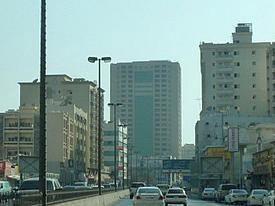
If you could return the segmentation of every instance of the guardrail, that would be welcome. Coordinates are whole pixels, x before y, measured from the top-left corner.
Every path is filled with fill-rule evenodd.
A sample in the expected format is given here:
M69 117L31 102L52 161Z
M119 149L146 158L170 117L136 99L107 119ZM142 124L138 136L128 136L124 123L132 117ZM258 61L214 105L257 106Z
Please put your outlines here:
M98 189L93 189L91 190L87 189L89 190L84 190L66 191L62 191L48 192L47 195L47 199L48 205L53 205L70 201L79 200L85 198L93 197L98 195ZM41 195L40 193L36 193L34 194L19 194L12 197L12 205L15 206L37 206L41 205ZM108 194L106 193L114 192L114 189L102 189L103 194ZM123 188L119 188L118 190L119 190Z

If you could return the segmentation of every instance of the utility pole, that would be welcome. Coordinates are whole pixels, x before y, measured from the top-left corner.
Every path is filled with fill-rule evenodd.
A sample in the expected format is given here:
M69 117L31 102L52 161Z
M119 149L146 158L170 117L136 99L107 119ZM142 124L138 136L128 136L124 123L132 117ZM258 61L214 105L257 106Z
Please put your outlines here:
M40 56L40 130L39 151L39 176L40 194L42 194L42 206L46 206L47 204L47 198L46 177L46 107L45 100L46 102L45 90L46 68L46 0L41 0L41 23Z

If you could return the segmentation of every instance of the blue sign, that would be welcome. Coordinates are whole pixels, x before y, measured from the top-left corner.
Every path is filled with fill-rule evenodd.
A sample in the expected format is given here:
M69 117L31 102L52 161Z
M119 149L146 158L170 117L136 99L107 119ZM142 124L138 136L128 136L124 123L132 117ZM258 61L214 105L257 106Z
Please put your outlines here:
M175 159L171 160L163 160L163 169L166 170L191 170L191 162L194 160L184 159Z

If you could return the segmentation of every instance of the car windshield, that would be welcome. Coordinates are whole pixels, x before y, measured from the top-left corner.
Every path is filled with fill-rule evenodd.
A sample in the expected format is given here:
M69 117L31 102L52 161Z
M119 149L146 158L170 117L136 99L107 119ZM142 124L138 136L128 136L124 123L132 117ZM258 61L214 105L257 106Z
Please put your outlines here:
M238 187L235 185L222 185L222 188L220 189L225 190L235 189Z
M138 193L158 193L159 195L159 190L155 188L140 188L138 191Z
M267 190L254 190L253 193L253 195L261 195L269 193L267 191Z
M169 189L168 192L170 194L183 194L184 193L183 190L179 189Z
M130 186L134 188L144 187L146 185L142 183L134 183Z
M234 193L236 193L247 194L246 190L241 190L235 189L231 191Z
M212 188L205 188L204 191L207 192L214 191L216 189Z

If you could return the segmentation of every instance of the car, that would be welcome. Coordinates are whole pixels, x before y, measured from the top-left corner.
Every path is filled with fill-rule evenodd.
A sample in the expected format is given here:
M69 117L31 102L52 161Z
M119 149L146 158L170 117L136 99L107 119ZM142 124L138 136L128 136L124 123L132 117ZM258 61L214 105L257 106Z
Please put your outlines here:
M215 188L204 188L203 193L202 191L201 197L203 200L208 199L214 199L215 197L215 192L216 192Z
M229 193L229 190L233 189L237 189L237 185L233 184L229 184L231 183L227 184L220 184L215 194L215 201L218 202L224 201L225 196Z
M244 189L231 189L229 192L229 194L225 196L225 202L229 204L236 204L234 203L241 204L246 204L248 195L247 191Z
M100 187L98 185L94 185L93 184L92 189L98 189ZM104 189L104 187L105 186L101 185L101 189Z
M167 192L170 187L168 184L157 184L156 187L158 187L161 191L163 195L166 195Z
M167 206L169 204L183 204L185 206L187 205L187 196L184 190L184 189L177 187L172 187L174 188L169 188L166 194L165 199L165 206Z
M20 186L18 190L19 195L20 194L24 194L35 193L39 192L39 178L37 177L38 178L33 178L25 179ZM58 180L54 178L46 178L47 184L47 191L51 192L52 191L62 190L62 188Z
M270 190L268 194L263 198L262 203L263 206L275 206L275 190Z
M1 202L3 200L7 200L10 196L12 192L12 188L9 182L7 181L0 181L0 198Z
M158 187L139 187L133 199L133 206L164 206L164 197L161 191Z
M134 196L136 192L139 187L144 187L147 185L143 182L133 182L130 187L129 189L130 191L130 198L131 200Z
M247 205L262 205L263 199L268 196L268 191L264 189L253 189L251 192L251 193L247 199Z
M107 183L103 184L103 187L106 189L111 189L112 187L112 185Z

